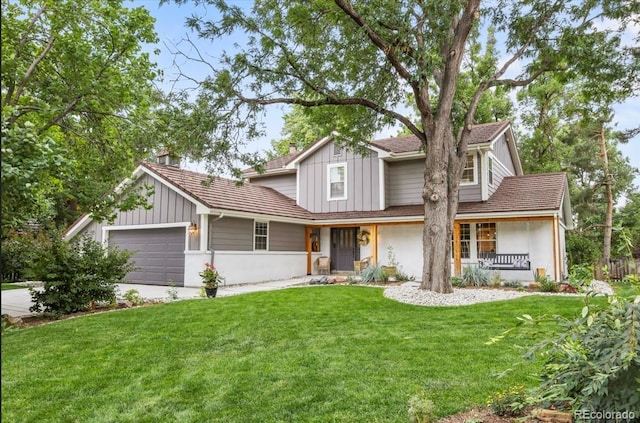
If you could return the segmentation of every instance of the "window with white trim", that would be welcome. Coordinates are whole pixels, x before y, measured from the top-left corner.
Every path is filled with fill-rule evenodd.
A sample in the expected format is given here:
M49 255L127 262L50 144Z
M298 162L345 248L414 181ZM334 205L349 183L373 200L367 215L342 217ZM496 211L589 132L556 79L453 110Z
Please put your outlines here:
M268 250L268 222L254 221L254 250Z
M463 184L471 184L476 183L475 173L476 175L475 166L475 155L468 155L466 161L465 168L462 175L461 182Z
M476 226L477 250L478 258L484 258L487 253L496 253L496 223L477 223Z
M343 200L347 198L346 191L347 172L346 167L346 163L342 163L338 164L328 164L328 200Z
M462 223L460 226L460 231L461 253L461 259L470 259L471 232L471 228L470 224L466 224ZM454 239L452 234L452 250L452 256L455 249Z

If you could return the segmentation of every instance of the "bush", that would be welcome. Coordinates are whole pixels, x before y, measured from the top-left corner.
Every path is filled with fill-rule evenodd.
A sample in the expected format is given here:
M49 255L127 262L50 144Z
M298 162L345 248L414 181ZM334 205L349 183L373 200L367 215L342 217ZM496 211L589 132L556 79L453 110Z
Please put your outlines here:
M382 266L374 265L370 265L361 271L361 278L364 283L376 282L387 281L387 276Z
M451 279L451 283L453 287L463 287L463 281L461 277L456 276L452 276Z
M594 277L593 272L593 266L581 265L575 265L571 267L567 283L577 290L580 291L584 290L584 288L589 286L593 280Z
M512 280L510 281L504 281L503 284L504 287L515 288L519 288L523 287L523 283L517 280Z
M0 251L0 259L1 277L2 281L22 281L27 280L31 277L28 273L30 263L36 258L34 254L37 249L37 246L43 243L44 235L39 232L27 230L22 232L15 231L11 231L3 236Z
M130 289L123 294L123 298L133 305L134 306L138 306L144 304L144 298L141 297L139 293L140 292L135 289Z
M489 406L496 415L506 417L518 417L523 415L527 404L526 399L526 392L524 386L516 386L506 391L497 393L496 395L489 400Z
M436 421L435 414L435 407L432 401L429 400L425 392L421 392L420 394L412 396L408 401L409 407L408 411L409 415L409 421L412 423L430 423Z
M640 346L638 342L638 328L640 328L640 295L633 300L611 296L607 307L601 310L590 307L588 303L584 307L581 316L573 321L558 317L556 319L564 329L558 333L556 337L538 345L528 353L527 357L532 358L537 351L542 351L547 358L542 373L542 383L534 392L543 406L568 406L572 411L583 410L606 410L610 412L622 412L632 410L640 410L640 397L638 393L638 381L640 377Z
M539 286L538 290L541 292L558 292L560 289L559 285L553 280L547 277L543 277L545 278L537 278L536 282L540 285Z
M490 281L490 277L488 271L479 267L472 266L468 266L464 268L462 278L463 286L474 286L478 287L483 286L488 286Z
M116 283L122 282L127 274L135 267L129 263L130 252L113 249L105 249L98 243L86 237L72 243L65 242L60 236L53 235L49 240L41 245L35 257L31 271L36 279L44 283L44 288L41 292L31 287L30 291L34 304L29 310L37 312L43 311L55 315L65 314L83 310L98 302L115 302Z

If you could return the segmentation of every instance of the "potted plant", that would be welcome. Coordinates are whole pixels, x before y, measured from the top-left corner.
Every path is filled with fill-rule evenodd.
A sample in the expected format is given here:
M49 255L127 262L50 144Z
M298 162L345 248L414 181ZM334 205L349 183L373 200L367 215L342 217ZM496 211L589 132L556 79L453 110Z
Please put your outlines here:
M382 267L389 281L395 281L397 273L398 263L395 257L394 251L392 246L387 246L388 265Z
M203 280L203 284L205 289L206 295L209 298L215 297L217 293L217 289L219 285L222 280L222 276L220 274L216 269L214 265L207 262L203 271L199 273Z

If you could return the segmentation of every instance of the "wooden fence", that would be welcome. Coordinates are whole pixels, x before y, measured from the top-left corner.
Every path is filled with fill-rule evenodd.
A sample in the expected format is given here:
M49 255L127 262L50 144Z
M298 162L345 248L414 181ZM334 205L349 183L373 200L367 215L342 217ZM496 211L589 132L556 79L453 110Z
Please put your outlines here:
M627 275L640 273L640 259L626 258L621 259L613 259L607 263L603 261L598 262L594 271L596 280L606 280L605 271L602 269L606 266L610 279L620 281Z

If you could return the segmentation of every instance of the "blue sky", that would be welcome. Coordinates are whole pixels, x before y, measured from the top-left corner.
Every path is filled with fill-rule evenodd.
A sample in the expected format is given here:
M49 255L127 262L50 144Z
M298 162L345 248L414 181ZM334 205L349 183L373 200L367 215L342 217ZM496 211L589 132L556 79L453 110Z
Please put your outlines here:
M181 6L170 4L159 6L157 0L132 0L133 7L142 6L147 8L156 21L156 29L160 42L156 47L161 50L161 54L155 58L165 75L166 82L176 78L178 70L176 64L180 66L184 73L194 75L206 75L206 69L182 58L173 56L170 51L179 49L183 51L189 51L189 44L183 40L189 37L198 46L199 51L213 64L221 50L230 46L233 41L220 45L216 45L206 40L200 40L185 27L185 19L194 13L201 14L207 14L207 9L203 7L196 7L190 4ZM628 129L640 125L640 93L624 103L615 106L615 121L618 129ZM265 120L267 134L264 139L249 147L253 150L265 151L270 148L270 140L279 138L282 125L282 109L274 106ZM626 144L620 145L621 152L628 157L634 167L640 168L640 136L637 136ZM629 40L639 36L640 28L636 26L628 31ZM236 0L234 4L250 6L253 2L249 0ZM640 176L636 180L636 185L640 185ZM165 89L169 89L171 85L165 84ZM380 134L385 136L390 134Z

